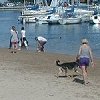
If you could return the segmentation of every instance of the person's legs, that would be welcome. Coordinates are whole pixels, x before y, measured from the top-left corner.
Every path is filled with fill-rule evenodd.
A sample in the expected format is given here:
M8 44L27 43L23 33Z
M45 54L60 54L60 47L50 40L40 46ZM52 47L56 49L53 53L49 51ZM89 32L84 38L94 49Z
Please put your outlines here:
M14 45L15 46L13 41L12 43L12 49L11 53L14 53L14 47L15 49Z
M87 82L87 70L86 66L81 66L82 73L84 84L88 83Z
M40 44L40 48L41 52L44 52L44 45L47 43L44 41L40 41L39 44Z
M19 46L18 50L21 50L21 39L19 42Z
M14 42L14 53L16 53L16 51L18 48L17 42Z
M28 48L27 41L24 41L24 44L27 50L28 50Z
M87 73L88 75L87 70L87 66L89 66L89 58L87 58L83 57L85 58L80 58L79 63L80 67L82 71L83 78L84 84L87 84Z
M15 42L15 50L19 49L18 48L18 42Z
M12 44L11 40L12 36L10 38L9 49L11 49L12 45Z
M26 38L27 37L23 37L23 41L24 45L28 51L28 42Z
M41 52L44 52L44 45L41 45Z
M40 52L44 52L44 46L46 42L44 41L37 41L38 43L37 51Z
M42 49L41 42L38 41L38 45L37 50L39 52L41 52L41 47Z

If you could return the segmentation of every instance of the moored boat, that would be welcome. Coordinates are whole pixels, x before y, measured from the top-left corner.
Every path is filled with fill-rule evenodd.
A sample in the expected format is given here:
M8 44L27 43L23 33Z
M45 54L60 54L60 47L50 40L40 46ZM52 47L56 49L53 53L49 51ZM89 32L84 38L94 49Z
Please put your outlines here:
M59 20L59 23L62 24L76 24L81 23L81 18L79 17L70 17L68 18L63 18Z
M58 15L60 14L52 14L48 15L48 16L47 20L48 24L59 24L59 20L62 18Z
M36 18L36 23L41 24L48 24L47 20L48 16L44 15L46 16L40 16Z
M100 24L100 14L95 15L91 16L90 21L90 23L95 24Z
M81 17L81 22L89 22L90 20L91 15L87 14L82 14L84 15L79 15L80 19Z
M23 23L35 23L37 21L35 19L37 18L34 16L19 16L18 18L18 22L19 21Z

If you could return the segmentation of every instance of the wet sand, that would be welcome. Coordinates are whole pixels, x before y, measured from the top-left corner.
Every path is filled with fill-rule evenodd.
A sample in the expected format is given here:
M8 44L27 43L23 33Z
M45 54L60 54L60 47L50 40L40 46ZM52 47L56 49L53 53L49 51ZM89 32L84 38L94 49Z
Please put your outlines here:
M91 83L86 86L81 83L82 79L82 76L75 73L76 72L70 71L69 70L68 75L74 75L74 77L57 77L58 69L58 67L55 62L58 59L62 61L62 62L66 62L75 61L75 56L66 55L62 54L50 53L38 53L34 51L27 51L21 50L23 51L16 51L18 52L14 54L10 53L12 51L8 49L0 49L0 100L99 100L100 98L100 59L94 59L95 64L95 68L89 67L89 75L88 77L90 82ZM78 69L80 73L81 73L80 69Z

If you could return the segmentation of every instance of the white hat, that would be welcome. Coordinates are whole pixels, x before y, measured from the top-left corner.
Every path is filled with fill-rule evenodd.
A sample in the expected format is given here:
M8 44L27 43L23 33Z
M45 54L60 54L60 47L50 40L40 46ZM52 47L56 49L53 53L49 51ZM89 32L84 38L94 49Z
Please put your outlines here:
M88 43L88 40L86 39L82 39L82 43Z

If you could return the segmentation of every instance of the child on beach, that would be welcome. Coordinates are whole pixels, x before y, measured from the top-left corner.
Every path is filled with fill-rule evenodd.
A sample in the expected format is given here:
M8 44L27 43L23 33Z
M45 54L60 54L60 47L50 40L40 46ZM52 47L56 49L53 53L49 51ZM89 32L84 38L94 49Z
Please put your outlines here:
M19 49L17 50L21 50L21 47L26 47L27 51L28 49L28 42L26 38L26 33L25 35L26 32L23 26L21 29L21 36L19 44Z
M11 39L11 43L13 51L10 53L16 53L16 49L18 48L18 32L16 30L15 26L12 26L11 33L11 37L12 35Z
M83 79L85 85L89 83L88 81L87 83L87 77L88 71L87 73L87 68L89 65L90 60L93 67L94 66L93 62L93 58L91 49L88 43L87 39L82 39L82 45L80 46L78 55L80 60L79 61L79 65L82 71Z
M44 45L46 44L47 40L47 39L41 36L37 36L39 37L35 37L35 39L38 43L37 51L40 52L44 52Z

